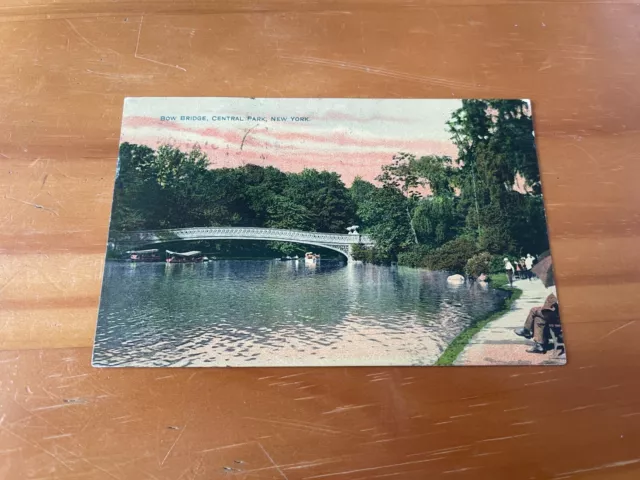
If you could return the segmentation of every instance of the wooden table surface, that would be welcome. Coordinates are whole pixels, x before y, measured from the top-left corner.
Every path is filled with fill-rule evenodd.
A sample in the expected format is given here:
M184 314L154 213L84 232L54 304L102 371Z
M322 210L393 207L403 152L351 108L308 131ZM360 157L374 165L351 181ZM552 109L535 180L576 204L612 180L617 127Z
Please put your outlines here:
M241 0L201 1L4 0L0 9L0 185L0 479L149 479L153 480L240 479L640 479L639 335L640 235L640 6L631 1L384 0L268 1ZM532 97L537 139L569 356L567 367L255 369L92 369L90 363L124 96L407 97Z

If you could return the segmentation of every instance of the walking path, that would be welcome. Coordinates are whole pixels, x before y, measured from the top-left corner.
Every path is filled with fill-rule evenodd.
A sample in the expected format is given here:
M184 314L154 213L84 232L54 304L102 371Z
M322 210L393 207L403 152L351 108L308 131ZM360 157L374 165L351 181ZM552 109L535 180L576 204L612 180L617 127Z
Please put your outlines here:
M552 289L546 289L540 280L534 278L532 281L520 280L514 282L514 287L519 288L523 292L520 298L515 301L511 310L507 312L501 317L489 323L474 336L455 361L453 365L562 365L566 363L566 357L563 353L557 358L551 358L552 351L542 354L527 353L526 350L533 345L532 341L515 335L514 329L522 327L530 309L535 306L541 306Z

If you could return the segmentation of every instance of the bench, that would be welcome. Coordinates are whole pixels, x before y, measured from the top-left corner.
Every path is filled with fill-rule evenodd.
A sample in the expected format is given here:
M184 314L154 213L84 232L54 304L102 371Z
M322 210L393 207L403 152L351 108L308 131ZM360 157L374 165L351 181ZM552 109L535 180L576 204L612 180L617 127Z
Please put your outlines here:
M551 323L547 324L548 332L549 333L548 338L553 348L552 358L556 358L561 354L565 353L565 345L563 337L562 327L560 323Z

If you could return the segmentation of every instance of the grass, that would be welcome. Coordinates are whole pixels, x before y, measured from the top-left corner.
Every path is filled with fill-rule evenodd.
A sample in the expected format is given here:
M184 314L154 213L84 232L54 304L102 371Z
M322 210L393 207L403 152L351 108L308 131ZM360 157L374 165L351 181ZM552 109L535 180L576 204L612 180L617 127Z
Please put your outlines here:
M495 288L499 288L508 284L508 278L506 274L507 273L502 272L501 273L497 273L491 274L488 275L489 279L489 281Z
M508 292L509 296L505 298L501 307L498 311L491 313L475 321L459 334L449 345L434 364L436 366L451 366L476 333L483 329L488 323L500 317L505 313L510 310L512 305L522 295L522 290L505 286L509 283L505 273L490 275L491 283L498 289Z

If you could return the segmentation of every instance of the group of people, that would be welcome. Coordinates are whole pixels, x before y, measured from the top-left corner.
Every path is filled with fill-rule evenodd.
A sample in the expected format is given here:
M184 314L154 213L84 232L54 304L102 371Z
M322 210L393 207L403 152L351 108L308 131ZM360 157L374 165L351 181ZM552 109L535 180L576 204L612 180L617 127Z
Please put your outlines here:
M514 278L519 279L528 279L530 282L533 276L532 268L536 259L531 254L527 254L526 257L522 257L512 263L508 257L504 257L504 265L510 286L513 286L513 282Z

